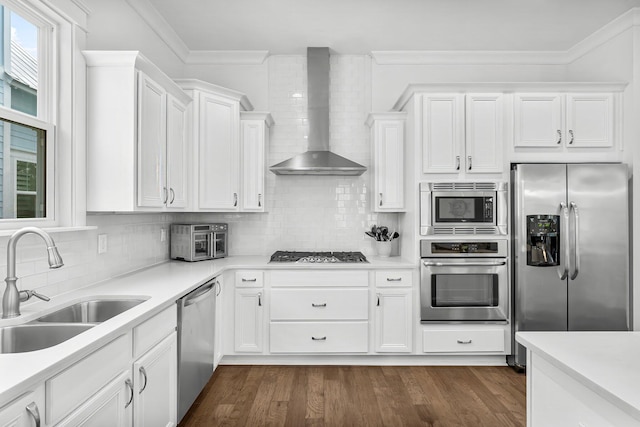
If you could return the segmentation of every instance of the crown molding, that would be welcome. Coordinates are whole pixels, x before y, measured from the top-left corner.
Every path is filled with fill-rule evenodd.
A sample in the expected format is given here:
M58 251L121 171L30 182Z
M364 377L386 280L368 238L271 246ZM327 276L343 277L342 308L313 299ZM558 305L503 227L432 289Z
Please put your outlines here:
M184 64L189 56L189 49L183 41L152 4L147 0L125 0L134 10L149 26L156 34L181 60Z
M190 51L186 59L185 64L190 65L259 65L263 63L269 54L269 50L223 50L209 51L197 50L195 51Z
M640 26L640 8L636 7L626 12L605 25L566 51L372 51L371 55L378 65L565 65L569 64L635 26Z

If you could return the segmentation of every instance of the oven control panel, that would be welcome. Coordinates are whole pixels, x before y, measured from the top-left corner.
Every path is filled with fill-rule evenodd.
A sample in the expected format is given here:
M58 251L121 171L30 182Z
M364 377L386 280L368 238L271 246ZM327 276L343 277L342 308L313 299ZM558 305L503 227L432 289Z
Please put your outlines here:
M489 257L506 257L507 253L507 241L506 240L469 241L455 241L447 240L443 241L425 240L421 240L421 257Z

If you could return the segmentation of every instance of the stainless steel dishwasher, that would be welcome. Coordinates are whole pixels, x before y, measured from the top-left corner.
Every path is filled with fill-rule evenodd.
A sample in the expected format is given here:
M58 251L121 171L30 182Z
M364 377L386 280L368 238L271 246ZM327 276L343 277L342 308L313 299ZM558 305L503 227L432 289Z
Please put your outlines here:
M214 278L189 293L177 301L178 307L178 422L182 419L213 374L214 348L215 293L213 288L217 282Z

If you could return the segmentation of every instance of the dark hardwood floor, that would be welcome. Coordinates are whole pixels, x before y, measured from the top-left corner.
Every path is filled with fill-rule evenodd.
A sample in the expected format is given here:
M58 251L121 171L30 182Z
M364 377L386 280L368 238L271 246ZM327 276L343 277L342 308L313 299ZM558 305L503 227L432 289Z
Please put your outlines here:
M463 426L477 427L526 426L525 376L507 367L450 367L440 366L418 367L332 366L220 366L179 426L183 427L202 426Z

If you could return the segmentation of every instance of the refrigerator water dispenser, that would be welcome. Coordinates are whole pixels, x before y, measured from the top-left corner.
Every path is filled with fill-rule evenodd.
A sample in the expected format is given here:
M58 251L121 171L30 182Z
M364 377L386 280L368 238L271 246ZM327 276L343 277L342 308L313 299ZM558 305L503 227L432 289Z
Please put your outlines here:
M559 236L559 221L560 217L557 215L527 215L527 234L528 238L527 245L527 265L540 267L555 266L559 265L559 247L560 243Z

